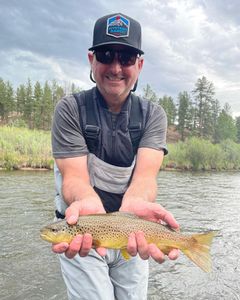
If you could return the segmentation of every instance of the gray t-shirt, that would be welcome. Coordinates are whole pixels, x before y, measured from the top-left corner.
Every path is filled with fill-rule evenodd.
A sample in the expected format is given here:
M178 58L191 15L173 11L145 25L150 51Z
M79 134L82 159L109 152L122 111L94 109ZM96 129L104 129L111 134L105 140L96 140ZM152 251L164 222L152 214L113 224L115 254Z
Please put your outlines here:
M52 149L54 158L67 158L87 155L89 152L79 122L79 116L77 103L74 97L72 96L65 97L59 101L56 107L53 120L52 131ZM139 148L144 147L159 150L163 150L166 155L167 153L166 141L167 121L165 112L162 107L153 103L150 103L150 108L149 115L143 135L140 141Z

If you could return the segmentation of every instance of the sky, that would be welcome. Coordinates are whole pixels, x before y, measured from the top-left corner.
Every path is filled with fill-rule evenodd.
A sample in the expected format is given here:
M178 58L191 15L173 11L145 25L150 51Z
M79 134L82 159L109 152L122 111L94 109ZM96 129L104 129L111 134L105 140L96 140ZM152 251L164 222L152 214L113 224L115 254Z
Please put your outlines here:
M113 13L123 13L139 21L142 27L142 48L144 52L144 65L140 78L137 92L141 94L148 83L159 97L166 95L173 97L176 102L179 92L187 91L191 93L198 79L204 76L215 85L215 98L219 100L222 108L226 102L230 104L233 116L240 116L240 0L123 0L119 1L97 0L0 0L0 77L5 81L9 81L16 87L27 82L29 77L33 82L39 81L43 83L54 79L61 84L73 83L84 89L92 88L93 84L89 78L89 65L87 57L88 49L92 44L92 37L94 24L97 19L105 15Z

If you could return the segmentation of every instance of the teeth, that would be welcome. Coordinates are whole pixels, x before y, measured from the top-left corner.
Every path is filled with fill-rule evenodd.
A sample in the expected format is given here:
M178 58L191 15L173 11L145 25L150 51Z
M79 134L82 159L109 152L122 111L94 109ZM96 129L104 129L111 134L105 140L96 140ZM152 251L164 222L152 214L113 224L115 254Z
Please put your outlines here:
M119 77L107 76L108 79L114 81L120 81L124 78L121 77L120 79Z

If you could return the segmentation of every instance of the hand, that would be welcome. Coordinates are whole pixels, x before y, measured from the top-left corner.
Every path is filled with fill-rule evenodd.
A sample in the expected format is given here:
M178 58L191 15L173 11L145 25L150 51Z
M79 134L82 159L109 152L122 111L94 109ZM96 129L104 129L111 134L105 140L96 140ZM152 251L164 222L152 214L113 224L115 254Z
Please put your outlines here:
M124 211L131 212L135 214L140 217L150 221L159 222L163 221L173 228L178 230L179 226L172 214L165 209L160 205L156 203L149 202L138 199L130 199L132 201L124 202L119 211ZM132 233L129 237L127 250L131 256L136 256L137 252L142 259L147 259L151 256L156 262L161 263L164 261L164 253L154 244L148 244L144 236L144 233L139 231L140 232ZM169 252L168 257L173 260L179 256L179 251L176 249L174 249Z
M147 220L155 222L160 222L162 221L166 223L171 227L178 230L179 229L179 225L171 213L169 212L159 204L158 203L145 201L143 200L139 197L140 198L129 199L128 201L124 201L121 206L119 210L122 211L134 213L136 215Z
M77 223L79 215L84 215L98 213L106 213L100 200L96 198L92 197L87 198L79 201L74 201L67 209L65 213L66 217L66 221L71 225ZM91 234L87 233L83 235L78 235L74 238L70 244L63 242L64 243L53 244L52 247L53 252L58 253L65 253L66 257L73 258L78 252L81 257L87 256L89 252L92 247L92 238ZM106 249L101 247L96 249L99 255L104 256L106 255Z
M159 263L163 263L165 259L165 254L154 244L148 244L144 236L144 232L139 231L135 233L131 233L128 240L128 244L127 249L128 253L132 256L137 256L137 252L141 258L145 260L151 257L157 262ZM179 250L178 249L174 249L170 251L168 255L169 259L174 260L178 258L179 254Z

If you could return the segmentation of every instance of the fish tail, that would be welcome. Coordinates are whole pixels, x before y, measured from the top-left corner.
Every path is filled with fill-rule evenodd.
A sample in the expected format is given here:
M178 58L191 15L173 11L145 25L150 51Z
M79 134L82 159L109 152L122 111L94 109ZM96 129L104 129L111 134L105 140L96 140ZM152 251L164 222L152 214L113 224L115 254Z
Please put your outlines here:
M211 232L200 234L196 234L192 235L192 240L190 244L189 248L181 249L184 254L188 257L198 266L204 271L206 272L210 272L212 268L212 265L210 253L210 248L212 241L213 237L218 233L215 231L211 231Z

